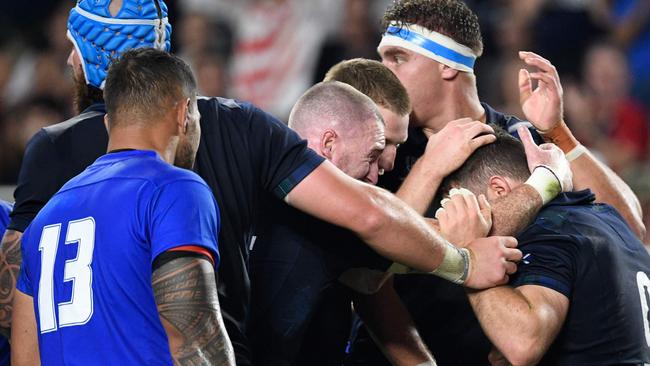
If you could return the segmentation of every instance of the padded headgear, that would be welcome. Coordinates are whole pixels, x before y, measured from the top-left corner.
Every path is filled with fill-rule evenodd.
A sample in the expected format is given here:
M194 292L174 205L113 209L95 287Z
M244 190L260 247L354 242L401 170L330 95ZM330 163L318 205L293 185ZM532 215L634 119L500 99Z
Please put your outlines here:
M71 10L69 15L67 37L71 40L80 56L85 77L87 84L103 90L107 71L111 61L119 57L121 53L131 48L148 47L169 51L170 47L171 26L168 21L167 14L167 7L162 0L124 0L121 8L115 16L111 15L109 8L112 0L79 0L75 8Z

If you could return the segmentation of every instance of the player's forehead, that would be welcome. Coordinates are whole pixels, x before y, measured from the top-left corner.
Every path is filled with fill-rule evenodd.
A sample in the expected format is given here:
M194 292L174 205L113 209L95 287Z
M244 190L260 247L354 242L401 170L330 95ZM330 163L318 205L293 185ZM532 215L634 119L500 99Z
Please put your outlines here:
M415 52L399 46L389 45L385 45L387 46L383 46L378 49L379 54L382 59L390 55L404 54L407 55L415 55Z

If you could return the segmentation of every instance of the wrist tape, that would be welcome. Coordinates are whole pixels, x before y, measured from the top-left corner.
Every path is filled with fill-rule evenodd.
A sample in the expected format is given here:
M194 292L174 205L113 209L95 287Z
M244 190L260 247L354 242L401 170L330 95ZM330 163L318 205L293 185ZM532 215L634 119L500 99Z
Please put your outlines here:
M546 204L556 197L562 190L561 183L553 171L544 165L536 166L531 175L525 183L533 187L540 195L544 205Z
M584 146L580 144L581 145L578 145L570 151L566 153L565 152L566 159L570 162L574 161L588 151L588 149Z
M552 143L559 147L563 152L567 153L571 151L575 148L581 144L578 141L573 135L568 127L564 121L560 121L556 126L551 129L547 131L538 131L542 136L546 142Z
M469 274L470 258L469 251L464 248L458 248L449 243L447 243L442 262L440 264L437 268L430 273L450 281L457 284L462 284L466 281Z

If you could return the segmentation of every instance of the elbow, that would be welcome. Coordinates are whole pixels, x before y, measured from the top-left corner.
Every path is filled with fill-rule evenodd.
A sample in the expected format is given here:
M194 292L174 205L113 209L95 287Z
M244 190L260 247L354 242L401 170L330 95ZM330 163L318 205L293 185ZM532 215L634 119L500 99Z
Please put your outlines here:
M526 337L526 339L520 339L513 340L513 342L500 350L509 363L514 366L525 366L537 364L543 355L542 351L539 346L541 340L531 337Z

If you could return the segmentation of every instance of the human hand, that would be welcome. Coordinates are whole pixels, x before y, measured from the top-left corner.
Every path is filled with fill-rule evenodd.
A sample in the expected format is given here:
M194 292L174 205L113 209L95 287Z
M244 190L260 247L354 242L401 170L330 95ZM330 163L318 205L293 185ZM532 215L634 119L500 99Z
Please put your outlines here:
M520 250L516 249L517 241L514 237L500 237L494 236L473 240L467 247L471 256L469 273L467 278L464 283L464 286L476 289L485 289L499 285L506 284L509 280L509 275L515 273L517 268L516 263L522 258L522 254Z
M519 54L520 59L530 66L536 67L538 70L531 73L524 69L520 69L518 78L520 95L520 104L527 120L531 122L537 130L543 133L552 130L563 118L563 91L559 76L555 67L546 59L534 53L522 51ZM539 81L537 86L533 91L532 80Z
M492 217L491 208L484 195L481 194L478 198L469 190L462 188L458 189L454 188L449 191L449 197L442 200L442 207L437 211L435 216L438 220L441 235L450 242L458 247L466 247L472 240L487 236L492 226Z
M475 121L469 118L463 118L450 122L440 131L430 136L426 148L423 158L427 164L432 169L442 178L448 175L460 167L465 161L477 148L495 141L494 130L488 125L479 121Z
M529 169L532 173L536 168L542 166L548 168L555 176L561 187L561 191L572 191L573 187L572 178L572 174L570 164L561 149L553 144L549 143L542 144L538 146L534 142L529 130L523 126L519 126L518 132L525 149ZM535 187L536 189L540 188L544 191L545 187Z

